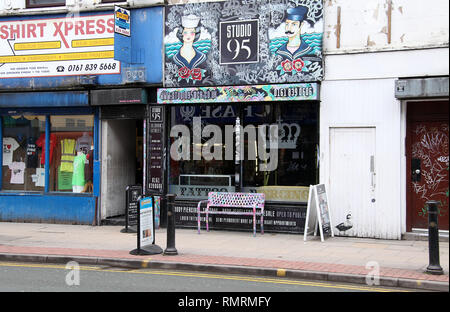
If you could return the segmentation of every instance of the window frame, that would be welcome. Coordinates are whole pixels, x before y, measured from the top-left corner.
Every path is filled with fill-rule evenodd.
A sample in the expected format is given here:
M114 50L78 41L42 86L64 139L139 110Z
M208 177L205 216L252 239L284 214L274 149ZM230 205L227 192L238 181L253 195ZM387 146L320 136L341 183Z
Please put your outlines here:
M26 0L26 8L38 8L53 7L57 7L64 6L66 5L66 1L64 0L59 0L59 3L42 3L38 4L30 3L31 0Z
M98 161L99 154L98 153L99 144L98 139L99 120L98 111L90 108L89 109L83 108L74 108L67 111L59 109L49 108L38 108L30 110L25 108L19 108L12 113L7 109L0 108L0 138L3 137L3 133L2 129L4 120L3 119L4 116L21 114L36 115L46 115L46 132L48 131L49 136L51 135L50 116L55 115L94 115L94 126L92 131L93 143L94 146L93 161ZM44 165L46 177L45 186L43 191L28 191L4 190L2 182L0 179L0 197L3 195L19 194L34 195L44 195L55 194L65 196L75 196L88 197L99 196L98 192L81 193L58 191L50 191L50 180L49 182L50 168L45 167ZM45 141L45 150L50 149L50 142ZM100 178L94 174L94 178L93 184L98 183L96 180ZM3 170L1 167L0 171L3 175ZM47 150L46 153L48 155Z

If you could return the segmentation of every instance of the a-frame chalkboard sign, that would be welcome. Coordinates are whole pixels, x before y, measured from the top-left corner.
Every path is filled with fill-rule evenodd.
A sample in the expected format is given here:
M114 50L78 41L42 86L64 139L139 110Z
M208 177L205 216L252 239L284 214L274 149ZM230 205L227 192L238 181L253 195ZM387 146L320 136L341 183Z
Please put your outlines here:
M317 229L319 229L322 243L325 236L335 237L332 228L332 223L329 205L327 195L324 184L319 184L317 185L310 185L308 200L307 211L304 232L304 241L306 241L308 234L314 233L315 237L317 233Z

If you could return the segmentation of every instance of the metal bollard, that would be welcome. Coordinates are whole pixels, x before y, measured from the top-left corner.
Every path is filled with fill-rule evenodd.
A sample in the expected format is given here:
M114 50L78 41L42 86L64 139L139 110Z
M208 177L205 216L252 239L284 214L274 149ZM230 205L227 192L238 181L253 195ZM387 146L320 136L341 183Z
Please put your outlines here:
M176 195L174 194L167 194L167 246L165 250L164 251L164 255L177 255L178 253L176 248L175 247L175 216L174 211L175 199Z
M439 240L438 217L438 207L439 201L427 201L426 203L428 207L428 229L429 251L429 264L426 271L428 273L436 275L443 275L443 270L440 265L439 254Z

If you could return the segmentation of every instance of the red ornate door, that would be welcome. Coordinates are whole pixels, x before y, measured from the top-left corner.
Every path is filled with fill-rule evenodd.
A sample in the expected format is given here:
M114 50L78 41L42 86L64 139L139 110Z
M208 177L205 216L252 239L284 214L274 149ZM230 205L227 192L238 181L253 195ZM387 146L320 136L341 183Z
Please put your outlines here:
M430 200L435 200L440 202L438 208L439 222L439 229L444 230L449 230L449 216L448 212L449 206L449 126L448 115L444 117L446 120L437 112L430 114L433 110L433 105L428 105L427 102L422 102L422 109L411 110L413 114L409 114L410 118L408 125L408 143L407 168L408 170L407 179L409 198L408 203L409 221L408 228L428 228L428 216L426 202ZM430 106L428 112L421 114L416 114L428 106ZM439 103L445 103L448 112L448 102L436 102ZM421 103L414 103L417 105Z

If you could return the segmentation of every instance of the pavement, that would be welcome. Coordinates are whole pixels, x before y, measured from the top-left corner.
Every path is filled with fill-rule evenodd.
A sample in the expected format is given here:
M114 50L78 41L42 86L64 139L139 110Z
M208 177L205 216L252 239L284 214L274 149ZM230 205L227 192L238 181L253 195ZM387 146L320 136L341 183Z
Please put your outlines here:
M157 254L153 255L133 255L129 252L137 248L137 238L135 233L123 233L124 226L101 226L0 222L0 261L36 262L47 263L66 263L70 261L76 261L81 264L116 266L120 267L186 270L220 273L241 274L339 282L346 283L367 284L367 281L378 282L378 286L409 288L413 290L422 290L449 291L449 241L440 242L440 264L444 271L444 275L433 275L425 272L429 262L428 241L418 240L387 240L363 238L330 237L321 242L320 237L308 236L306 243L301 234L259 233L254 237L251 232L223 231L218 230L207 232L203 230L198 234L196 229L175 229L175 241L176 255ZM167 246L167 229L160 228L155 231L155 244L165 250Z

